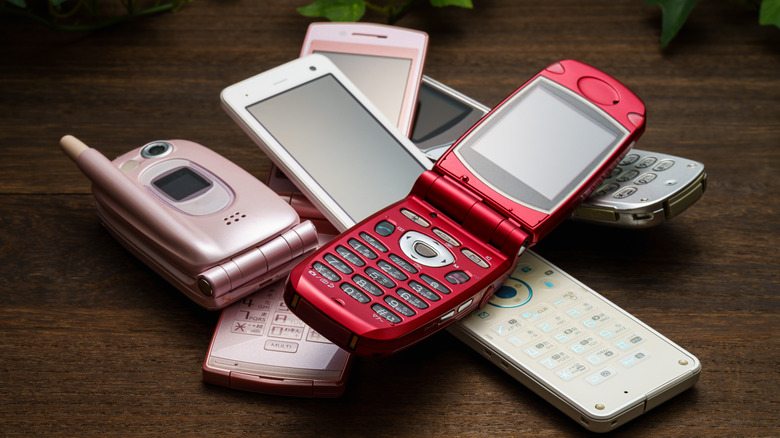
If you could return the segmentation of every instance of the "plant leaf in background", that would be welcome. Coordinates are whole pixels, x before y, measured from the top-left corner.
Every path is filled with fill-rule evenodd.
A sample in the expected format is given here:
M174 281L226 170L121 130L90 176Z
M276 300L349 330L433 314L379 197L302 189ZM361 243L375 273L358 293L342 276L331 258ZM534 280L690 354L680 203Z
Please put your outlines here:
M470 9L474 8L471 0L430 0L430 4L435 7L455 6Z
M763 0L761 4L759 16L759 23L762 25L774 25L780 28L780 0Z
M321 17L326 18L331 21L346 21L351 22L360 20L365 12L366 7L364 0L317 0L313 3L296 9L302 15L309 17Z
M8 2L16 6L21 8L25 8L26 6L26 1L24 0L5 0Z
M662 29L661 42L663 47L666 47L682 27L692 10L699 0L646 0L645 5L659 5L662 10Z

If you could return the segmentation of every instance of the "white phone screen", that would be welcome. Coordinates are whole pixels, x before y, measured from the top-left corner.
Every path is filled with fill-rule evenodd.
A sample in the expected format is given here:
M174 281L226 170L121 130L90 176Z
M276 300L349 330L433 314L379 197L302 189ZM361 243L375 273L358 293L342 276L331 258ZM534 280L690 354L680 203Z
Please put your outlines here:
M497 120L512 119L501 123L494 123L482 129L478 126L460 145L457 153L462 154L468 165L487 183L498 191L522 203L548 212L554 210L606 157L618 141L622 140L628 132L604 113L568 92L544 80L538 79L505 104L501 106L493 116Z
M426 168L332 76L328 74L247 107L248 110L293 158L328 194L355 223L388 206L388 200L400 200L406 196L417 178Z
M401 114L401 110L412 63L411 59L403 58L319 51L314 51L329 58L388 119L396 127Z

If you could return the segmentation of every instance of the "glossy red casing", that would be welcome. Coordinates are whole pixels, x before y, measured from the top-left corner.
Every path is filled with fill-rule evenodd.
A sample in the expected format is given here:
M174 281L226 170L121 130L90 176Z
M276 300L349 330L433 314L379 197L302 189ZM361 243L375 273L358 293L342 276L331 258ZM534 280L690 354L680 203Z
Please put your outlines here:
M338 236L294 268L285 291L285 301L298 317L336 344L358 355L382 356L399 351L427 337L459 319L485 303L516 263L518 254L523 248L534 244L568 216L600 183L631 147L644 129L644 106L640 99L619 82L596 69L576 61L563 61L552 65L529 80L526 85L541 76L567 88L597 106L626 130L625 136L589 174L554 211L544 213L507 199L470 172L454 153L458 146L478 125L491 122L491 115L518 93L525 85L511 95L473 127L437 161L432 171L424 172L417 180L408 197L375 214ZM419 273L404 272L409 278L383 289L380 296L366 294L370 301L364 304L342 290L345 284L354 286L355 274L365 278L370 268L382 272L379 260L386 260L389 254L404 255L399 239L412 231L432 236L435 227L456 239L458 246L441 239L455 259L448 266L430 267L412 263ZM422 273L439 280L455 269L467 274L468 282L456 284L439 282L451 291L434 300L425 300L426 308L413 308L414 315L390 321L372 308L378 303L392 312L387 300L400 302L405 293L420 291L409 286L413 283L423 284ZM349 265L352 273L335 272L338 278L322 274L315 266L327 265L325 255L338 256L337 246L350 248L350 238L365 243L360 233L380 240L388 250L376 260L365 259L365 266ZM397 231L385 238L378 236L376 227L382 220L392 223ZM425 226L401 213L402 209L410 210L430 224ZM489 266L484 268L465 255L463 248L473 252Z

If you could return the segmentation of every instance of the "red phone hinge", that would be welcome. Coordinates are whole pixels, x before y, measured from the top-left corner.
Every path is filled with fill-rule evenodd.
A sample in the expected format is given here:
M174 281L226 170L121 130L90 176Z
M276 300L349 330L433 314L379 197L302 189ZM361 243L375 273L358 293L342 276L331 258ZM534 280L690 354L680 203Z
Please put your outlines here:
M466 190L458 181L447 175L442 176L428 170L416 182L412 192L423 198L432 205L460 224L475 237L496 247L509 255L516 255L525 243L528 237L517 222L504 216L486 204L478 197Z

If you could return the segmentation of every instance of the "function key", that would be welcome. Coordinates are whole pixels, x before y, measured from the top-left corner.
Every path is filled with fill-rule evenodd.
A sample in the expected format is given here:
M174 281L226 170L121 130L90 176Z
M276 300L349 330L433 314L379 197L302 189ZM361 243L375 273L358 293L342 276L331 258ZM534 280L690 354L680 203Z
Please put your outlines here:
M346 293L353 298L361 303L368 303L371 299L366 295L350 284L348 283L342 283L340 287Z
M371 307L374 312L378 315L392 323L401 323L401 318L393 313L388 309L384 307L379 304L375 304L371 306Z
M433 278L425 274L421 274L420 278L424 281L435 290L443 294L449 294L451 291L442 284Z
M436 235L447 243L455 247L459 247L461 245L460 242L445 232L437 228L434 228L433 231Z
M410 273L415 274L419 271L415 267L401 257L394 254L390 254L389 257L391 261L392 261L405 270Z
M436 293L419 283L415 281L410 281L409 286L416 292L422 296L430 301L438 301L440 298Z
M636 168L641 169L647 168L653 165L657 160L655 157L647 157L639 161L635 166Z
M613 195L614 198L619 199L624 199L632 195L637 192L638 189L635 187L626 187Z
M626 182L631 180L635 178L635 177L639 175L639 171L635 170L632 169L624 173L614 180L618 182Z
M383 220L375 226L374 231L378 234L384 237L388 236L395 231L395 226L390 222L386 220Z
M407 302L413 306L419 309L424 309L428 307L428 304L418 297L411 293L403 289L398 289L397 292L400 297Z
M383 291L367 279L359 275L355 275L352 279L360 288L373 295L378 296L383 295Z
M594 194L594 196L605 196L613 192L618 189L620 185L616 183L611 183L603 186L598 189Z
M323 264L319 262L315 262L313 265L313 268L324 277L332 282L336 282L340 280L340 277L333 271Z
M452 284L461 284L465 283L470 280L470 276L464 272L458 270L450 272L445 275L445 279Z
M481 257L472 251L468 249L465 248L460 251L467 257L467 258L479 266L486 269L489 267L488 263L484 261Z
M657 175L658 174L652 173L645 173L634 181L635 184L640 185L644 185L649 183L656 179Z
M369 259L375 259L379 256L375 253L369 248L361 242L354 238L348 239L348 244L359 253L363 256Z
M639 155L637 154L628 154L619 164L619 165L624 166L629 165L635 162L639 159Z
M381 252L386 252L389 250L383 244L373 237L367 233L361 231L360 236L360 237L376 249Z
M344 274L351 274L353 271L348 265L333 255L331 254L327 254L323 257L329 264Z
M385 296L384 300L392 309L405 316L410 317L415 315L415 312L410 308L404 304L399 300L391 296Z
M675 163L674 160L668 159L666 159L661 161L654 167L653 168L654 171L663 171L667 170L672 167Z
M409 210L404 208L405 209L401 209L401 213L413 222L423 227L429 227L430 223L415 213Z
M342 246L337 246L336 251L340 256L354 265L360 267L364 266L365 262L359 257L348 249Z
M611 172L608 178L613 178L620 174L623 170L623 169L619 167L615 167Z
M386 288L390 289L395 287L395 283L389 278L379 271L371 267L367 267L365 272L369 275L370 278L377 282L382 286Z
M376 263L380 268L392 277L400 281L405 281L408 277L399 269L394 266L385 260L381 260Z

